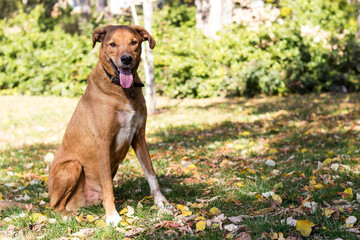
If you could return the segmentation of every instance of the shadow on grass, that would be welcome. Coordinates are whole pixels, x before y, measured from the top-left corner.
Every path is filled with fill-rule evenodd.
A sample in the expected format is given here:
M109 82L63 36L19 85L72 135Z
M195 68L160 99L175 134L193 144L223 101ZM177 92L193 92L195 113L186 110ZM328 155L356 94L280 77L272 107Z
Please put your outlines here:
M224 121L218 124L195 126L191 124L168 128L150 135L150 137L155 137L159 138L161 143L150 144L150 149L165 149L173 144L180 145L186 148L195 149L216 142L224 142L243 138L242 133L249 132L247 137L254 141L264 138L269 139L269 144L273 147L279 147L288 144L294 140L298 143L308 141L322 142L321 144L326 146L343 139L353 139L359 133L359 129L352 129L350 125L354 125L354 121L360 119L360 100L358 95L346 95L339 94L335 95L326 95L320 96L316 95L304 96L296 95L286 98L270 98L267 102L254 99L251 103L241 107L250 111L244 114L261 115L260 119L251 122L229 121ZM238 108L243 102L243 100L229 100L229 103L217 102L204 106L186 107L198 109L208 110L214 107L222 107L232 109ZM327 139L332 136L336 136L335 139ZM343 109L342 105L346 105Z

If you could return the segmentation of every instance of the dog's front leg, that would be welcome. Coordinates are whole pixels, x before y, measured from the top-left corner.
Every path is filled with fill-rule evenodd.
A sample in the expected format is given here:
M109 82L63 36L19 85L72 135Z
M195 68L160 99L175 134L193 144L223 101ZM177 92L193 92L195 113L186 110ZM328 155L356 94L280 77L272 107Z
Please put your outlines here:
M98 162L100 179L103 193L103 205L105 209L106 215L106 224L116 226L122 220L116 209L114 201L114 195L113 188L112 175L110 163L110 142L98 140L97 143L98 151Z
M161 192L160 189L156 176L155 172L153 168L150 156L145 139L145 127L144 127L139 130L139 131L134 137L132 144L132 148L133 147L138 158L140 162L150 187L151 193L154 199L155 204L159 207L163 207L166 205L164 204L169 204L168 202Z

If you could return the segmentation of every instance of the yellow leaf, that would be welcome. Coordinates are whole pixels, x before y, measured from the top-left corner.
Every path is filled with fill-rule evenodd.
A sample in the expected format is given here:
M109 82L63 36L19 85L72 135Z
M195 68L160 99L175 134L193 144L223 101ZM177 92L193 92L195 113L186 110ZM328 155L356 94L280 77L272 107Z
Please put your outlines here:
M120 223L120 225L125 227L130 225L126 220L122 220Z
M256 194L255 197L260 200L263 200L263 196L259 194Z
M342 195L342 198L347 200L351 200L353 197L353 193L352 188L348 188L346 189L345 189Z
M235 184L239 187L243 187L244 186L243 183L239 182Z
M279 232L279 236L278 240L285 240L284 236L283 238L283 233Z
M282 199L279 195L275 194L273 194L272 197L273 200L276 201L278 201L281 205L282 203Z
M273 148L269 150L269 154L274 154L278 153L278 150Z
M327 155L331 157L332 156L334 155L333 151L331 150L329 151L328 151Z
M121 239L123 240L133 240L130 238L126 238L128 237Z
M322 183L318 183L313 186L313 187L317 189L321 189L323 187Z
M271 237L271 239L278 239L278 233L274 232Z
M244 131L240 134L245 137L245 136L249 136L250 134L250 132L248 131Z
M196 169L197 168L195 164L191 164L189 165L188 165L187 169L192 170Z
M46 216L42 215L37 219L37 221L35 222L40 223L46 223L48 219L47 218Z
M78 215L80 216L75 216L76 221L80 223L82 222L83 219L84 221L83 215Z
M332 214L336 211L329 208L326 208L323 213L326 217L328 217L332 215Z
M210 209L210 213L213 215L218 215L222 212L216 207L214 207Z
M308 151L308 149L307 148L303 148L301 151L301 153L304 153Z
M95 225L99 227L105 227L103 228L107 227L106 223L102 220L98 219L100 220L96 220L95 223Z
M280 182L276 184L275 183L274 188L278 189L283 188L283 182Z
M91 215L87 215L86 217L89 222L91 222L95 221L95 218Z
M331 158L327 158L323 161L323 165L326 166L331 164L332 160Z
M31 221L35 222L41 217L39 216L43 216L39 213L33 213L32 215L31 213L30 220L33 220Z
M201 231L203 231L205 228L206 222L204 221L199 221L196 225L196 230Z
M183 205L177 205L177 207L181 210L182 214L182 216L186 217L187 216L191 215L192 213L192 212L185 209Z
M128 211L127 207L123 208L119 213L121 215L127 213L125 212L129 212Z
M296 223L296 230L300 232L302 236L306 236L305 237L309 236L312 230L312 226L316 225L315 224L306 219L304 220L298 220Z
M195 221L201 220L205 220L205 218L200 216L196 218Z

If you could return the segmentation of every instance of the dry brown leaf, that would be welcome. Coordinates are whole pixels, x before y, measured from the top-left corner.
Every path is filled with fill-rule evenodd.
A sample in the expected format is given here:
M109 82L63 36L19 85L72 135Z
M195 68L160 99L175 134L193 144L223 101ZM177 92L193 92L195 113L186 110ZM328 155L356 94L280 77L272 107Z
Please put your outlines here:
M251 234L245 233L247 232L243 232L241 233L234 238L234 240L252 240L252 239L250 235Z

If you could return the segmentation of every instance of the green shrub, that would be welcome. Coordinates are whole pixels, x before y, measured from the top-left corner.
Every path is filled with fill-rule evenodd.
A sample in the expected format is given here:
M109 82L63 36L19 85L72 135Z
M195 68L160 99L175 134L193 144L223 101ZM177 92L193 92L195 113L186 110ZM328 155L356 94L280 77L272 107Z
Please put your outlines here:
M0 88L2 93L13 93L32 94L37 95L42 94L46 94L68 96L75 96L83 93L86 79L96 61L95 53L91 51L91 41L89 37L66 34L61 28L57 27L52 31L45 32L41 32L37 21L43 11L42 7L38 6L28 15L22 12L7 22L3 21L0 22L0 29L4 29L0 34L0 57Z
M271 24L261 25L256 29L245 26L232 25L219 32L216 40L206 38L195 26L195 8L184 5L177 7L165 7L161 10L155 11L153 27L153 35L157 42L154 52L155 69L157 89L160 94L181 98L186 97L203 98L201 97L267 94L281 94L289 92L358 91L359 87L359 76L360 48L354 34L357 29L354 8L344 0L315 0L311 1L301 0L280 0L284 14L280 20ZM90 22L83 31L84 35L69 34L62 28L64 21L75 22L66 15L57 20L47 20L53 24L44 26L44 9L38 6L28 14L20 11L14 18L0 20L0 93L43 94L74 96L82 94L86 85L86 79L97 60L97 50L91 50L91 31L97 24Z

